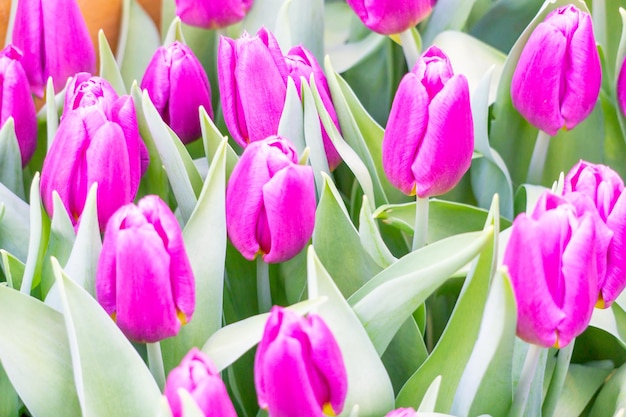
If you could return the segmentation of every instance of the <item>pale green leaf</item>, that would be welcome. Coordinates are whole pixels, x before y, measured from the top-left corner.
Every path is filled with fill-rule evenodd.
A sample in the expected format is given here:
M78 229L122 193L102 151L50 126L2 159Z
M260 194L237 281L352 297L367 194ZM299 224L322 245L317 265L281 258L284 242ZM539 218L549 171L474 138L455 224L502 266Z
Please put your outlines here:
M438 397L441 385L442 378L439 374L432 382L426 391L422 400L417 410L419 412L432 412L435 410Z
M304 119L302 103L293 79L290 76L287 81L287 87L285 101L278 128L278 135L285 137L293 144L298 154L302 154L306 147L304 127Z
M0 204L2 207L0 219L0 247L6 250L14 255L23 262L25 262L28 254L30 228L29 205L27 204L4 185L0 183Z
M206 156L208 160L213 160L215 155L223 140L228 137L221 134L221 133L210 118L204 107L200 107L199 111L200 115L200 122L202 133L202 138ZM226 145L226 179L228 179L237 162L239 157L228 143Z
M119 95L124 95L127 91L120 70L102 28L98 33L99 50L100 68L99 73L101 77L106 79L110 83L117 93Z
M19 290L21 286L23 275L25 269L25 265L20 260L16 258L11 254L4 250L0 250L0 255L2 258L2 269L5 275L8 286L14 289Z
M613 370L613 365L611 361L600 361L600 362L584 364L570 364L561 395L558 402L553 416L576 416L581 415L594 395L603 384Z
M363 195L363 200L359 217L359 235L362 246L369 254L372 258L381 268L386 268L397 260L396 259L387 247L374 220L367 197Z
M22 170L21 153L17 138L15 132L15 125L13 117L9 117L4 123L0 131L0 157L2 161L0 165L0 183L2 183L21 199L25 199Z
M314 96L311 89L304 78L301 78L302 101L304 110L303 119L304 135L306 146L310 152L310 161L314 171L316 184L319 196L321 195L324 181L322 177L322 173L330 174L329 163L327 159L322 136L322 132L320 124L320 116L317 111L323 111L319 108L318 93ZM309 80L314 89L313 73L310 80Z
M437 35L446 30L462 30L465 26L476 0L438 0L428 21L426 29L422 35L424 41L424 45L428 46L432 43L437 43L433 41Z
M30 294L32 288L38 284L42 263L42 258L47 245L49 229L48 219L42 208L40 193L40 178L39 173L36 173L31 184L30 195L30 229L28 249L28 254L25 265L25 269L23 277L22 285L20 290L25 293Z

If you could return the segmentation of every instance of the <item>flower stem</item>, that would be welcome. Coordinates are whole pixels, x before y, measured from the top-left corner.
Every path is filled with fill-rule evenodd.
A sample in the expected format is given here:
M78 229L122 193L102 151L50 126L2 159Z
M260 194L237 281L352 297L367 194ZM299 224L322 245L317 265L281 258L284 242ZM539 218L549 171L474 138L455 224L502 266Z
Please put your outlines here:
M272 304L271 295L269 273L269 265L263 260L261 256L258 256L256 261L257 283L257 298L258 302L259 312L262 313L268 312L271 308Z
M532 184L540 184L543 177L543 172L550 140L550 135L539 129L528 170L527 179L527 183Z
M158 385L161 390L163 390L165 383L165 376L164 367L161 349L160 342L153 343L146 343L148 358L148 362L149 368Z
M509 417L521 417L524 413L531 386L543 347L534 344L530 344L523 367L520 379L518 383L512 405L509 412Z
M429 204L429 197L421 198L416 195L416 213L414 231L412 249L414 251L426 245L427 238L428 228Z
M398 34L399 36L409 71L411 70L419 58L420 54L419 47L417 44L412 32L414 28L410 28Z
M559 398L562 390L569 366L573 351L575 339L573 339L567 346L560 350L557 357L557 361L555 369L549 385L545 400L544 401L542 409L542 417L549 417L553 416Z

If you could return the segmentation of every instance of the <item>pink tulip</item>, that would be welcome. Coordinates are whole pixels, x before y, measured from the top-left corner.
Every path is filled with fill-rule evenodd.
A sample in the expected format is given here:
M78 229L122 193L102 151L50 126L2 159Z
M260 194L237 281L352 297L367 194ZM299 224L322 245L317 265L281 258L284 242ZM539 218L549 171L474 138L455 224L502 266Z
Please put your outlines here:
M42 97L48 78L52 76L55 91L60 91L65 85L68 78L81 71L95 72L96 66L96 54L85 21L75 0L59 0L53 1L31 0L19 0L12 35L12 43L25 53L22 62L30 83L31 89L35 95Z
M404 76L399 86L393 102L382 145L383 167L391 183L408 195L417 195L422 198L443 194L449 191L455 186L470 167L474 143L473 124L467 79L462 75L454 75L448 58L443 52L433 45L420 58L411 72Z
M181 21L186 24L207 29L215 29L225 27L241 21L245 16L253 4L253 0L227 0L217 1L195 0L176 0L176 15L180 17Z
M589 323L597 295L598 272L597 267L598 257L595 219L589 212L579 213L576 207L560 196L545 192L540 198L531 216L522 213L515 219L503 262L508 268L517 303L518 318L517 323L517 334L521 339L540 346L561 348L569 344L572 339L584 331Z
M626 115L626 64L625 66L626 60L626 56L625 59L622 63L618 76L616 88L617 100L622 114Z
M179 390L186 390L195 401L205 417L237 417L236 413L225 386L215 366L209 357L196 348L192 348L183 359L178 367L174 368L168 375L165 387L164 394L168 400L173 417L183 417L183 412Z
M116 91L106 79L97 76L93 76L89 73L85 72L75 74L70 80L66 89L63 112L65 114L80 107L86 107L99 104L103 104L108 109L119 97Z
M233 171L228 183L226 198L226 218L228 234L233 244L246 259L252 260L261 252L264 262L273 263L282 262L292 258L305 247L312 235L315 219L316 200L312 167L299 165L296 151L288 141L278 136L251 143L244 151Z
M354 10L365 26L371 30L382 34L389 35L400 33L416 25L428 16L435 4L436 0L347 0L348 5Z
M10 44L0 52L0 124L4 125L11 116L14 120L15 132L20 150L22 166L27 165L35 151L37 143L37 125L35 104L32 98L26 74L21 64L22 53Z
M136 206L130 203L118 209L107 224L96 276L96 298L107 313L112 316L124 334L131 340L137 342L154 342L177 335L181 325L191 320L195 305L195 290L193 273L185 249L181 230L176 218L167 205L157 195L143 197Z
M565 179L563 196L570 201L573 196L581 194L587 198L593 203L587 211L597 213L603 222L611 232L608 238L610 242L602 260L605 273L599 275L598 280L599 295L598 300L598 306L603 308L609 307L626 286L626 194L623 182L619 175L607 166L580 161L567 175Z
M514 107L535 127L553 136L562 128L572 129L581 122L592 112L599 94L601 83L601 67L594 37L591 16L570 5L553 10L535 29L525 45L512 78L511 97Z
M314 313L304 319L295 313L281 307L273 307L266 324L263 337L257 349L254 368L255 383L259 405L273 417L323 417L323 411L327 415L337 415L342 411L347 392L347 376L341 352L332 334L322 319Z
M141 88L147 90L150 97L156 108L163 119L179 137L183 143L189 143L201 137L201 131L199 115L199 107L202 105L212 119L213 114L209 81L203 67L190 48L179 42L174 42L168 46L158 48L148 65L141 83Z

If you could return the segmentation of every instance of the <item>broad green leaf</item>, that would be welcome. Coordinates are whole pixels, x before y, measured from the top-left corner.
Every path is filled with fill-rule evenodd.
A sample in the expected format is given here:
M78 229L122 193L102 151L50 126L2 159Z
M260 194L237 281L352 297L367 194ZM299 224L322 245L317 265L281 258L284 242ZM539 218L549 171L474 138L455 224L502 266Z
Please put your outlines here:
M22 170L21 153L17 138L15 132L15 123L13 117L9 117L4 123L0 131L0 157L2 161L0 165L0 183L2 183L21 199L25 199Z
M18 417L20 407L19 398L15 390L1 364L0 365L0 400L0 416L7 417Z
M98 33L99 51L100 67L99 72L100 76L106 79L112 86L119 95L124 95L127 91L120 70L102 28Z
M419 412L431 412L435 410L436 406L437 399L439 394L442 378L439 374L432 382L429 386L417 410Z
M82 415L75 387L69 346L63 318L61 314L37 300L5 286L0 285L0 314L3 318L0 323L0 359L11 382L32 415L40 417L56 417L61 416L78 417Z
M43 212L40 194L40 178L39 173L36 173L31 184L30 195L30 228L28 250L28 254L25 265L25 269L23 277L22 285L20 290L29 295L33 288L39 284L41 274L42 260L48 240L49 232L49 221L45 213Z
M495 271L498 244L499 222L498 199L494 198L491 211L483 235L487 237L487 242L481 245L479 257L473 264L447 325L436 346L424 363L405 385L396 400L396 405L417 407L419 400L424 397L426 387L438 376L442 375L442 383L437 400L436 410L444 412L449 412L452 406L455 393L471 355L478 337L482 318L489 290L491 279ZM396 283L402 279L388 280L388 284ZM420 251L427 250L428 246ZM452 251L447 253L456 253Z
M512 391L512 377L511 372L516 323L516 307L514 295L510 282L503 271L499 270L494 277L485 307L477 340L459 383L450 412L460 417L472 415L489 414L494 416L506 414L510 406Z
M313 245L321 261L334 279L336 284L345 296L349 296L361 287L366 282L381 270L381 269L361 245L358 233L351 221L335 186L326 175L324 189L319 202L316 214L315 228L313 234Z
M314 96L306 80L301 78L301 85L303 112L304 135L306 146L310 151L310 162L315 175L315 180L319 196L322 193L324 181L322 177L322 172L330 176L330 170L323 141L322 133L318 111L324 112L315 106L319 106L319 101ZM311 74L310 84L314 86L313 74Z
M287 87L285 101L278 128L278 135L285 137L293 144L298 154L302 154L306 146L305 138L303 109L298 92L293 79L290 76L287 81Z
M176 41L186 44L183 31L182 24L180 17L176 16L172 21L166 33L163 41L163 45L168 45Z
M27 204L4 185L0 183L0 247L6 250L25 263L28 253L30 229L29 205Z
M202 138L206 156L208 160L213 160L216 153L221 144L223 139L227 138L226 136L222 135L208 115L204 107L200 107L200 121L202 133ZM228 179L238 160L238 156L228 143L226 145L226 179Z
M0 255L2 258L2 269L4 273L6 280L8 286L16 290L20 289L25 268L25 265L11 254L4 250L0 250Z
M283 28L287 29L289 33L289 42L288 46L293 47L293 46L302 45L312 52L320 63L324 53L324 41L323 37L324 29L324 0L310 0L305 2L289 0L284 3L286 6L286 20L277 19L276 24L277 31Z
M225 138L217 151L195 209L183 231L185 245L195 278L196 308L192 319L187 325L183 326L176 337L167 339L162 342L166 370L176 367L191 347L201 347L211 335L222 326L222 307L224 276L224 267L226 252L225 176L226 142Z
M589 414L589 417L610 417L620 415L624 415L623 411L622 414L618 414L618 411L622 410L626 409L626 363L616 370L604 384L604 385L595 399L594 404Z
M256 0L243 21L242 26L240 29L243 33L244 30L250 33L256 33L261 27L265 26L269 30L273 32L276 30L275 24L276 22L276 17L285 0Z
M54 93L54 84L52 78L49 76L46 86L46 102L45 106L46 110L46 121L47 143L47 150L49 150L51 146L57 130L59 122L59 116L57 102L57 98ZM67 93L63 92L59 94L63 96Z
M611 361L603 361L599 362L586 364L571 364L567 373L564 386L555 411L553 416L576 416L581 415L594 395L603 384L613 370L613 365Z
M381 47L384 43L388 41L385 36L373 32L366 37L355 42L338 43L330 47L327 51L331 61L338 72L342 73L352 68ZM353 13L350 9L349 13Z
M124 0L122 4L122 15L120 31L120 36L117 48L117 60L121 73L122 78L126 85L130 85L135 81L141 80L153 54L161 45L159 32L150 17L135 0Z
M83 415L96 416L126 415L139 416L153 416L161 394L147 367L134 348L98 303L83 289L65 275L57 261L53 258L53 268L61 297L70 350L74 367L74 378Z
M219 371L222 371L234 362L246 352L257 344L261 339L269 313L263 313L228 325L215 332L206 342L201 350L211 358ZM327 301L325 298L318 298L314 300L307 300L288 307L299 314L303 315Z
M374 220L367 197L363 195L363 202L359 217L359 235L362 246L369 254L372 258L381 268L386 268L397 260L396 259L387 247Z
M393 407L394 397L392 385L390 380L376 350L355 314L316 255L314 247L310 246L307 255L307 264L309 284L314 280L319 296L327 297L329 301L319 306L318 313L326 322L333 334L342 352L348 376L348 392L342 415L348 415L354 405L358 405L360 417L378 417L384 414Z
M594 309L590 324L588 325L601 329L614 336L615 338L622 346L626 351L626 313L622 307L615 301L610 308L604 309Z
M430 17L427 24L426 29L422 35L425 47L433 43L437 44L434 40L437 35L446 30L462 30L465 26L470 14L476 0L439 0L436 4Z

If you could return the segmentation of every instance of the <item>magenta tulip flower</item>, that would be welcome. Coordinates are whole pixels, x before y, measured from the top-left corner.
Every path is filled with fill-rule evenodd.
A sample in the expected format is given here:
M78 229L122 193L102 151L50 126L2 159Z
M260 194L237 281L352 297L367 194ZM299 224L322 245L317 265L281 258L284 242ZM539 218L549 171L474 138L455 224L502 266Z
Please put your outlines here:
M624 63L623 61L618 76L617 83L616 87L617 101L621 111L622 111L622 114L626 115L626 64L625 66L626 60L626 56Z
M139 186L141 175L147 164L147 153L144 145L139 136L134 106L130 96L124 96L111 101L101 98L91 105L85 104L94 100L95 95L88 95L92 97L69 101L81 103L75 109L65 112L43 165L41 177L41 192L44 205L49 214L53 216L53 190L58 193L73 222L77 224L81 216L89 189L93 183L98 183L97 196L98 219L103 230L110 216L121 206L133 201Z
M313 313L304 318L289 310L279 307L273 307L265 327L264 333L256 353L254 368L255 383L259 405L273 417L320 417L324 415L337 415L342 411L347 392L347 375L341 352L333 335L322 319Z
M314 79L323 103L330 116L338 130L341 131L339 125L338 118L333 105L327 80L323 70L312 53L302 46L298 46L291 49L285 57L289 75L294 81L300 95L302 98L301 82L303 77L308 83L312 74ZM342 161L340 156L331 141L326 130L320 121L321 128L324 147L330 170L334 170Z
M244 151L233 171L228 183L226 197L226 218L228 234L233 244L246 259L253 260L260 252L264 261L270 263L282 262L292 258L305 247L312 235L315 220L316 196L312 167L299 165L296 151L287 140L277 136L251 143Z
M535 29L525 45L512 78L511 97L514 107L534 126L553 137L561 128L572 129L585 119L593 110L599 94L601 83L601 67L594 37L591 16L571 5L555 9Z
M540 198L531 216L522 213L515 219L503 262L507 266L517 302L517 335L527 342L546 347L562 348L587 328L597 297L597 284L598 280L595 218L587 212L579 213L575 207L562 197L546 192Z
M201 131L199 115L199 107L202 105L212 119L213 113L211 102L211 92L208 78L201 64L189 47L179 42L174 42L169 45L158 48L149 63L141 83L141 88L147 90L150 97L156 108L163 119L179 137L183 143L189 143L201 137Z
M592 164L581 160L566 176L564 186L564 197L570 201L574 195L582 194L593 202L586 211L596 212L610 231L608 248L602 261L605 273L599 275L598 280L599 293L597 307L608 308L626 286L626 194L623 181L617 173L607 166Z
M178 367L174 368L168 375L165 387L164 394L168 400L173 417L183 417L183 412L179 390L186 390L195 401L205 417L237 417L236 413L225 386L215 366L209 357L196 348L192 348L183 359Z
M470 167L474 144L473 122L470 104L468 83L464 75L454 74L448 57L437 47L431 46L418 61L412 71L404 76L399 86L393 102L382 145L382 157L383 167L391 183L407 195L416 195L422 198L443 194L451 190L455 186Z
M366 27L373 31L386 35L396 34L404 31L416 25L430 14L436 0L347 0L348 5L353 9Z
M244 148L248 143L263 139L277 133L286 95L286 78L289 73L280 48L272 33L263 28L253 37L244 34L238 41L221 36L218 51L218 70L219 88L225 122L233 139Z
M27 165L35 151L37 143L37 132L36 109L31 94L26 74L20 62L22 57L22 52L10 44L0 52L0 96L1 100L0 113L0 124L4 125L11 116L14 120L15 132L20 150L22 166Z
M130 203L118 209L107 224L96 274L96 298L107 313L112 316L124 334L133 342L152 343L177 334L181 326L191 320L195 306L195 288L193 273L185 249L181 230L176 218L170 209L157 195L143 197L136 206Z
M59 0L53 1L31 0L19 0L12 35L12 43L24 52L22 63L29 80L32 92L39 97L43 97L45 86L49 77L53 79L55 91L60 91L65 85L68 78L81 71L95 72L96 66L96 54L85 21L75 0Z
M417 415L416 411L412 408L399 408L389 412L385 417L416 417Z
M207 29L215 29L225 27L241 21L245 16L253 4L253 0L229 0L217 1L195 0L176 0L176 15L180 17L181 21L186 24Z
M99 104L104 104L108 109L119 97L116 91L106 79L97 76L93 76L89 73L85 72L75 74L70 80L67 86L65 95L63 113L65 114L80 107L86 107Z

